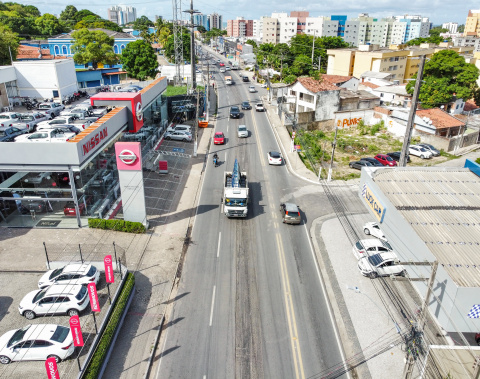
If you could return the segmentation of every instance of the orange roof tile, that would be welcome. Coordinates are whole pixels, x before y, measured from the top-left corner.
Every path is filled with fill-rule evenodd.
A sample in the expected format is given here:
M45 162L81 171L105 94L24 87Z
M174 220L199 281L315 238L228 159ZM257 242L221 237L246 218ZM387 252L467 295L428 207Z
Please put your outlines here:
M416 115L420 117L427 117L432 121L432 125L437 129L462 126L466 124L442 110L438 108L431 108L433 109L419 110L416 111Z
M323 80L332 84L341 84L353 78L353 76L349 76L331 75L323 74L322 76Z
M296 79L299 82L308 90L314 93L317 93L323 91L329 91L336 90L340 91L340 88L337 87L329 82L316 80L314 78L310 77L300 77Z
M471 111L479 108L475 103L473 99L471 99L467 101L464 106L464 111Z
M380 86L373 83L369 82L364 82L360 84L370 88L375 89L379 87Z

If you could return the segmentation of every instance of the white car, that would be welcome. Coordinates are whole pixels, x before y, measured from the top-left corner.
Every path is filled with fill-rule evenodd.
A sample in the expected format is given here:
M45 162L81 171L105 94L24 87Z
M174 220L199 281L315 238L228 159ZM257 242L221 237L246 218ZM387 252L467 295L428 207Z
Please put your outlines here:
M57 269L47 271L40 279L37 286L42 289L54 284L77 284L86 285L93 282L97 285L100 275L99 270L94 266L90 264L77 264L70 264Z
M9 331L0 337L0 363L7 364L13 361L28 361L35 360L44 361L49 358L54 358L58 362L72 355L75 349L71 332L69 328L63 326L52 324L40 324L36 325L28 325L23 328Z
M39 104L37 108L39 112L45 114L49 118L54 118L54 117L59 115L61 111L65 110L65 106L62 104L54 102L46 102L48 103L43 103Z
M411 145L409 148L409 154L412 155L419 157L422 159L428 159L432 158L433 155L431 151L428 150L423 147L415 145Z
M267 83L265 82L263 83L261 83L260 86L262 88L267 88Z
M440 151L433 146L434 145L423 143L419 143L421 144L416 145L422 147L428 151L430 151L434 157L440 155Z
M20 115L20 113L10 112L3 112L5 113L0 113L0 129L2 132L5 128L12 127L13 123L17 121Z
M172 132L169 132L165 133L165 137L163 137L167 140L175 140L187 142L191 142L193 138L191 133L184 131L176 131Z
M256 88L253 86L249 86L249 91L250 93L254 93L257 92Z
M37 112L34 112L30 113L25 113L20 115L19 117L13 125L14 126L20 129L26 129L30 132L34 131L37 124L43 121L47 120L47 116L44 114Z
M255 110L258 112L264 112L265 110L265 109L262 103L257 103L255 106Z
M269 165L281 165L283 160L281 154L278 152L274 151L270 151L269 153L268 151L268 161Z
M376 222L367 222L364 226L364 233L367 235L371 235L377 238L384 240L386 240L386 238Z
M354 255L357 259L361 259L363 257L371 255L377 253L390 252L394 251L390 244L386 241L378 239L367 239L363 240L357 241L352 250Z
M227 71L231 70L231 67L229 66L225 66L225 70Z
M221 67L219 71L221 73L225 73L226 71L227 70L223 67Z
M40 315L55 314L65 314L71 317L77 315L86 308L89 303L89 297L86 287L79 284L73 285L55 285L42 289L33 291L29 293L23 298L18 307L19 313L27 319L31 320Z
M22 142L45 143L50 143L48 142L57 143L61 143L66 142L75 136L77 134L66 129L60 128L55 129L51 129L39 131L28 135L22 135L15 138L15 142Z
M167 128L167 132L184 131L191 133L191 128L193 128L189 125L182 124L178 124L174 126L170 126Z
M381 253L378 253L361 258L358 262L358 267L362 275L367 276L373 278L380 276L401 275L405 275L405 271L404 266L395 264L395 262L398 258L396 256L393 252L385 252Z
M70 116L59 116L61 117L57 117L54 119L46 121L43 121L37 124L36 129L36 130L40 130L40 127L51 126L68 124L72 124L74 122L74 118Z
M239 138L247 138L249 134L247 127L244 125L239 125L237 130L237 134Z

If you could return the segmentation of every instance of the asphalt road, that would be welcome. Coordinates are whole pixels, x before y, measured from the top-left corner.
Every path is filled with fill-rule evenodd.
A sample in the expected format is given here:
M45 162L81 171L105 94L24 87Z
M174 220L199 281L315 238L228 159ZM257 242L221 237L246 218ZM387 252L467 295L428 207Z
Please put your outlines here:
M190 245L176 299L168 325L162 337L161 356L157 373L157 378L305 378L314 377L341 362L342 358L326 302L307 230L311 203L329 213L321 204L326 202L323 194L288 174L285 166L268 166L267 151L279 150L265 114L249 110L238 120L229 120L229 107L250 99L253 106L261 98L259 93L248 93L249 83L240 82L239 71L229 71L237 84L225 87L222 74L216 74L219 103L216 131L223 131L228 139L224 146L211 146L211 153L217 150L221 163L216 169L209 157ZM248 219L227 219L222 213L221 200L223 187L223 171L232 170L235 157L239 162L241 170L248 173L251 202ZM305 222L297 226L281 224L279 203L287 200L297 202L301 207ZM251 135L243 140L236 137L236 126L245 123Z

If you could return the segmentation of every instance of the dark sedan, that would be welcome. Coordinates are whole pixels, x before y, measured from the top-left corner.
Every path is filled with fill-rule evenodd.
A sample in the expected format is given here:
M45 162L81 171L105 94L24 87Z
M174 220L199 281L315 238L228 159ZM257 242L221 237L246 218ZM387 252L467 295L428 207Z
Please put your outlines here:
M356 169L361 170L362 167L373 167L373 166L370 162L363 160L359 160L361 161L354 161L349 163L349 167L352 168Z
M230 109L230 118L240 118L240 110L238 106L232 106Z
M23 134L27 133L28 129L21 129L14 127L10 127L6 128L2 131L0 131L0 142L13 142L15 138L16 137L22 134Z
M372 157L368 157L364 158L359 159L362 161L366 161L371 163L373 165L371 166L376 166L383 167L383 165L378 161L374 158Z
M401 152L391 152L386 154L391 157L394 160L398 162L400 159ZM411 162L410 161L410 158L408 154L407 156L407 163Z
M250 110L252 108L249 102L248 101L244 101L243 103L242 101L241 108L243 110Z

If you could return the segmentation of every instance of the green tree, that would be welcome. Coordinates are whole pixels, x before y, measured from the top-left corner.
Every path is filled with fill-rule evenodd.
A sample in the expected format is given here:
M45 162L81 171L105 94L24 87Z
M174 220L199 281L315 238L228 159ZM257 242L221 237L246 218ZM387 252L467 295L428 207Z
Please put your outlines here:
M448 32L448 29L442 28L438 26L431 29L429 33L430 37L440 37L440 34Z
M119 25L108 20L100 19L102 18L97 18L93 15L89 15L74 25L74 29L81 29L85 28L90 29L105 29L120 32L123 30Z
M463 33L465 28L465 25L463 24L461 25L459 25L457 29L458 34L459 33Z
M71 34L73 38L71 50L74 54L73 58L76 63L85 65L86 64L91 63L95 70L99 63L111 65L118 63L119 59L113 48L114 42L114 38L109 37L107 34L101 31L90 31L87 29L80 29Z
M246 44L250 44L249 45L253 46L254 49L257 48L257 44L255 40L249 39L246 42Z
M13 60L15 60L17 55L19 44L19 40L17 34L12 32L7 26L0 24L0 65L11 65L10 51L11 52Z
M67 5L63 11L61 13L59 19L63 21L69 21L76 20L76 15L78 12L77 8L73 5Z
M90 16L94 16L99 19L102 18L89 10L85 9L82 9L75 14L74 18L77 22L83 20L85 17Z
M206 31L207 31L205 27L201 25L200 25L196 27L197 31L201 33L202 34L206 33Z
M154 78L157 72L158 62L154 50L149 43L143 40L138 40L128 44L123 51L120 59L123 65L123 69L126 70L131 77L141 80L145 80L149 77Z
M476 81L479 75L479 69L472 64L466 63L464 58L452 50L442 50L433 55L425 64L423 80L419 96L419 100L424 108L432 108L452 101L454 97L461 98L465 101L471 98L477 88ZM410 81L406 87L407 92L412 94L414 89L415 81Z
M175 59L174 54L174 38L173 34L168 37L168 38L164 46L164 54L167 58L169 61L174 62ZM188 32L184 31L182 38L183 40L183 52L184 60L190 60L190 35Z
M153 27L154 25L154 23L144 15L139 18L136 19L133 25L133 28L136 30L141 30L148 29L148 27Z
M56 17L47 13L42 16L37 18L35 21L35 25L37 29L39 34L45 36L50 36L54 35L59 34L65 31L64 27Z

